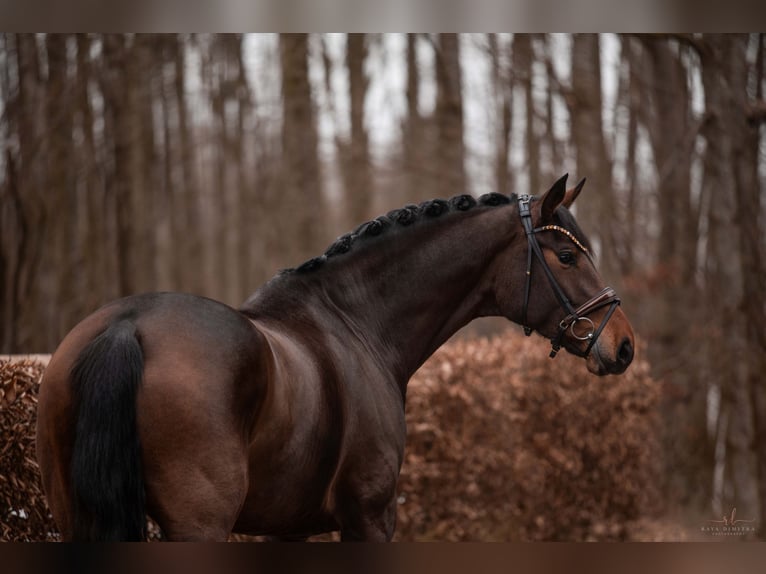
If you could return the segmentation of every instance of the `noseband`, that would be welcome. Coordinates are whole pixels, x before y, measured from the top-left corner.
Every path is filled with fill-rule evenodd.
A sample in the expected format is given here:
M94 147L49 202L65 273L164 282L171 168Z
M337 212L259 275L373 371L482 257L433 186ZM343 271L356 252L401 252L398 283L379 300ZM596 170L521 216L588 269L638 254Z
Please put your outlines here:
M532 253L537 257L559 303L566 315L559 323L557 335L551 339L552 348L549 357L554 358L560 349L565 333L569 329L574 338L581 341L589 341L587 348L583 351L573 351L573 354L583 357L587 356L620 302L613 288L606 287L593 297L575 309L554 276L544 257L542 250L536 238L536 233L547 231L557 231L567 235L580 250L590 259L589 251L567 230L557 225L547 225L533 229L530 208L531 196L523 195L518 198L519 211L528 243L528 254L522 318L523 329L527 336L531 335L533 329L527 325L527 313L531 283ZM597 328L588 315L609 304L609 309ZM576 328L579 322L579 327L586 327L579 333Z

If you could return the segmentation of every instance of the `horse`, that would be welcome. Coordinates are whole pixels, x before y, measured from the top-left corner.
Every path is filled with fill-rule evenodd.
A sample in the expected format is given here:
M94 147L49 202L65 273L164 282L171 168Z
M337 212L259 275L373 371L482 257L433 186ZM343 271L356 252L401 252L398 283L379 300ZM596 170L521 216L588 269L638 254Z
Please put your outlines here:
M477 199L467 194L410 205L377 218L338 238L322 255L276 275L236 309L207 298L181 293L139 294L111 302L84 319L67 334L52 357L41 383L37 424L37 454L43 485L52 514L64 541L145 540L148 515L157 522L165 539L226 541L231 533L262 535L279 540L303 540L315 534L340 530L341 540L391 541L395 528L397 483L405 447L405 402L408 380L433 352L461 327L480 316L502 316L552 340L552 356L561 347L584 358L588 370L599 375L623 373L633 359L634 333L614 291L605 286L595 266L590 245L569 209L583 185L567 189L565 174L541 198L490 193Z

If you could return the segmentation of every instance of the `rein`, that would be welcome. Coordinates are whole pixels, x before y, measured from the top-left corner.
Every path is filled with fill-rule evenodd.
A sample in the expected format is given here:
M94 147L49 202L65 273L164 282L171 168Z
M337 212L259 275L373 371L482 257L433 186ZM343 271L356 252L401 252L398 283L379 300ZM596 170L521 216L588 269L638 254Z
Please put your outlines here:
M527 325L527 313L531 284L532 254L538 259L559 303L566 315L559 323L557 335L551 338L552 347L549 358L554 358L562 346L563 338L568 328L574 338L580 341L590 341L585 351L573 351L573 354L583 357L587 356L620 302L619 298L611 287L606 287L590 299L578 307L574 307L557 281L546 261L536 237L537 233L547 231L557 231L566 235L590 260L590 252L567 230L557 225L547 225L533 229L530 207L531 196L522 194L518 200L519 212L528 242L528 253L522 317L522 324L525 335L530 336L533 329ZM587 315L607 305L611 306L597 328ZM583 334L578 333L575 328L578 323L584 324L588 331Z

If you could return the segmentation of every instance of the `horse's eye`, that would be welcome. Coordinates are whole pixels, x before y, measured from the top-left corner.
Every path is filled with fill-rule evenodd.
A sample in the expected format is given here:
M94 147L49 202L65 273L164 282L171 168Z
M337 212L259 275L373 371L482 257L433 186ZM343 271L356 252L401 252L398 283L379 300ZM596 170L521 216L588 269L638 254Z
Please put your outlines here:
M572 265L575 261L575 257L573 252L568 250L563 251L559 252L558 257L560 262L565 265Z

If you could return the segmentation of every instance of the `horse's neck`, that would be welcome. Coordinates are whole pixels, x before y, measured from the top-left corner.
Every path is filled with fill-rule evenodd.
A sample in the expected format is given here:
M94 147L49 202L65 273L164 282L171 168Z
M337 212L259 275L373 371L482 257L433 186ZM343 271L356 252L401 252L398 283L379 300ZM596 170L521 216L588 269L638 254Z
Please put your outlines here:
M345 317L357 336L364 338L368 348L375 349L401 385L405 385L410 377L435 350L460 328L478 316L499 314L492 293L493 261L502 250L507 248L515 235L510 222L510 208L505 206L446 216L443 221L424 222L420 228L401 231L398 236L380 239L380 243L355 257L353 255L323 281L322 290L326 302Z

